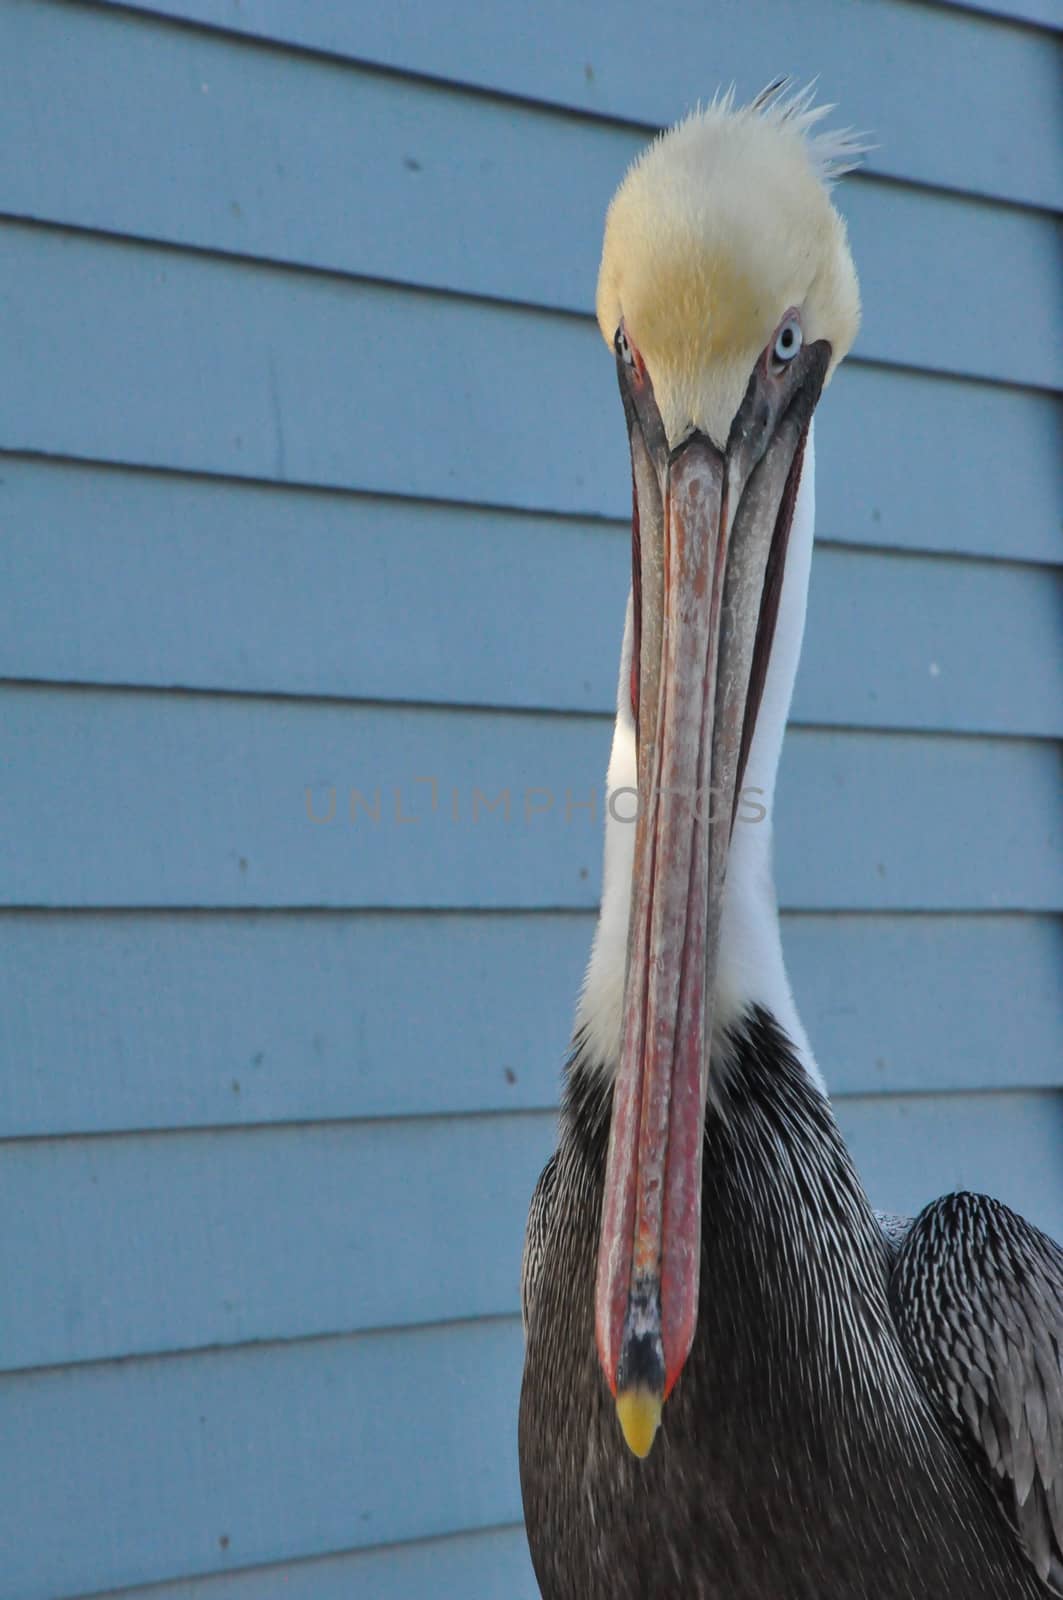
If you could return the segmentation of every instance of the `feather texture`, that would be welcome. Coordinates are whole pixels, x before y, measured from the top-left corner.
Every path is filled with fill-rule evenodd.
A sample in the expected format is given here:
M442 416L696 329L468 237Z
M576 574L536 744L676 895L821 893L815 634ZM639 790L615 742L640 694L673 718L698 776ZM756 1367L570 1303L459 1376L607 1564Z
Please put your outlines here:
M996 1199L964 1193L947 1196L926 1207L911 1227L898 1254L890 1285L891 1308L914 1368L941 1417L983 1472L987 1471L1037 1573L1059 1593L1063 1593L1063 1249Z
M622 1442L612 1400L598 1365L593 1326L593 1288L612 1082L578 1047L567 1074L559 1146L533 1201L525 1263L526 1360L520 1416L521 1476L529 1541L544 1600L767 1600L1035 1600L1049 1591L1020 1550L984 1464L973 1468L966 1446L913 1363L889 1299L905 1219L875 1217L825 1098L814 1086L772 1016L756 1008L730 1033L726 1058L713 1063L722 1086L705 1119L701 1292L695 1341L648 1460L637 1462ZM1054 1436L1031 1401L1041 1457ZM989 1370L999 1339L984 1338ZM1015 1385L996 1404L1015 1407Z

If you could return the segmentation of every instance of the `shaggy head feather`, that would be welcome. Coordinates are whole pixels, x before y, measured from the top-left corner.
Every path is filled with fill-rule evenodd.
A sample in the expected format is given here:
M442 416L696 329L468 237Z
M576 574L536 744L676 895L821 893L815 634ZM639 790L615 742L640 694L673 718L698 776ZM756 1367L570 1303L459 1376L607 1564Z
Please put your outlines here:
M832 182L855 165L864 146L853 134L815 131L831 107L814 107L810 88L788 96L782 83L773 85L748 106L736 108L730 92L660 136L631 166L608 211L597 295L597 315L604 338L611 344L621 321L647 364L670 443L698 428L723 447L756 360L783 316L792 308L800 312L806 343L826 338L832 347L831 372L851 346L859 325L859 289L843 222L829 199Z

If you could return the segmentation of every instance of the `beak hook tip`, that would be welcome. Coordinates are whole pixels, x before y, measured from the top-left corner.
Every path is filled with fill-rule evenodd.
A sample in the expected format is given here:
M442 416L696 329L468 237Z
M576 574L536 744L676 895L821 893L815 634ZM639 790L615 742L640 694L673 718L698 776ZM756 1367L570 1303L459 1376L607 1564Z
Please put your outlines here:
M618 1390L616 1400L617 1417L627 1446L638 1459L646 1459L652 1448L661 1419L663 1401L660 1393L639 1384L632 1387Z

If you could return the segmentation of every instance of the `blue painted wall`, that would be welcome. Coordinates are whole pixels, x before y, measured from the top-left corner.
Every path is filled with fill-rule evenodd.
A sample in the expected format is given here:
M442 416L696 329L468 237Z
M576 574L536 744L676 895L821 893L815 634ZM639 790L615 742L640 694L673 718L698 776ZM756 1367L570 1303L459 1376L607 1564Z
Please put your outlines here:
M991 1189L1063 1235L1063 1031L1058 739L1063 729L1059 604L1059 229L1063 174L1051 0L971 5L720 0L685 19L682 51L656 49L670 7L549 0L532 8L187 0L125 5L0 0L0 1297L0 1600L65 1600L120 1591L133 1600L380 1600L531 1596L515 1467L519 1253L527 1198L552 1139L559 1070L598 895L602 784L627 564L625 445L611 367L590 317L602 215L616 181L649 132L733 75L747 94L781 68L810 77L880 144L843 196L867 303L860 345L821 408L819 541L809 631L779 804L779 878L795 989L872 1195L901 1210L959 1183Z

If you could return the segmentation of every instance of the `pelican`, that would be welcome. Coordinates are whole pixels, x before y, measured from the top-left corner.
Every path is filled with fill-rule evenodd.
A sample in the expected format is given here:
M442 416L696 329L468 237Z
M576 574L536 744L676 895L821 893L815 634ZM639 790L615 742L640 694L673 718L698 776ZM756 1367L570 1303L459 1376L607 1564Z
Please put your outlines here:
M615 356L630 444L633 487L633 582L625 623L611 760L601 909L565 1077L558 1145L532 1197L521 1279L526 1351L518 1429L522 1489L532 1561L545 1600L1019 1600L1063 1592L1063 1250L994 1199L954 1193L907 1220L873 1212L836 1123L785 972L770 861L774 780L802 638L814 525L813 410L858 331L859 287L831 187L860 154L854 136L824 133L811 93L776 84L744 108L727 95L661 137L630 169L608 210L597 298L598 323Z

